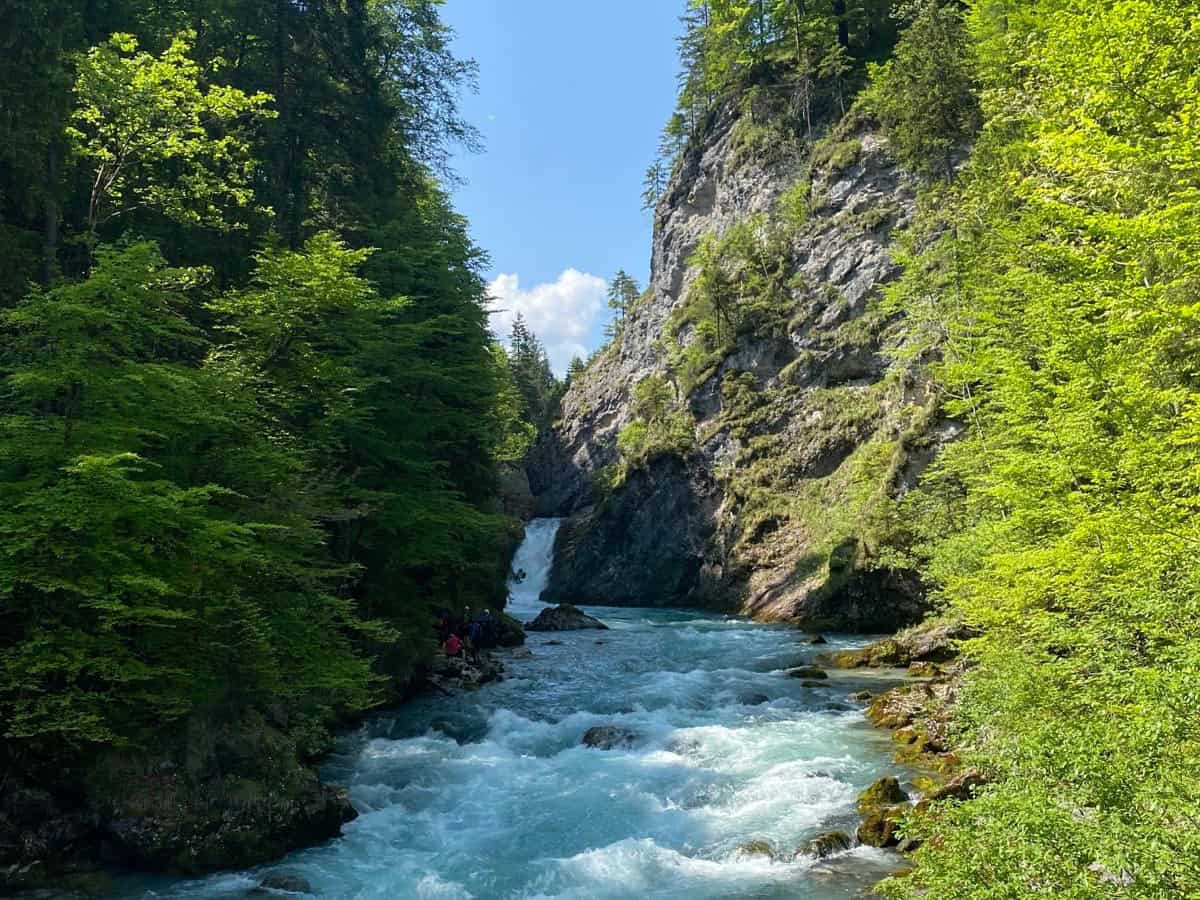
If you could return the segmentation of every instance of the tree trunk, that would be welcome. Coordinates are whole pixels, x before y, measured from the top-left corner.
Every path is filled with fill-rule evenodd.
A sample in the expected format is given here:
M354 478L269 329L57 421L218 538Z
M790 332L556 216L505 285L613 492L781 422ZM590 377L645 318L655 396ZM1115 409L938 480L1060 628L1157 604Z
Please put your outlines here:
M849 23L846 16L847 10L847 6L845 0L833 0L833 11L838 20L838 41L841 46L848 49L850 44L849 37Z
M58 195L59 147L53 139L47 147L45 196L43 206L44 218L43 241L43 262L42 281L44 285L50 285L56 277L58 268L57 261L59 238L59 212Z

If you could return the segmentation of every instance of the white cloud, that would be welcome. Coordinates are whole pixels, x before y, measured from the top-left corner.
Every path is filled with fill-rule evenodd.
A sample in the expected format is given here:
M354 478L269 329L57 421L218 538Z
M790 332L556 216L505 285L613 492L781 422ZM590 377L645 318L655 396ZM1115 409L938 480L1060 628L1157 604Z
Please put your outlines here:
M602 278L573 269L567 269L553 282L522 289L518 274L501 274L489 284L489 292L493 299L492 327L497 335L506 340L518 312L523 315L529 328L544 343L554 371L560 376L564 374L571 358L576 355L586 358L589 351L587 343L599 318L606 306L606 282Z

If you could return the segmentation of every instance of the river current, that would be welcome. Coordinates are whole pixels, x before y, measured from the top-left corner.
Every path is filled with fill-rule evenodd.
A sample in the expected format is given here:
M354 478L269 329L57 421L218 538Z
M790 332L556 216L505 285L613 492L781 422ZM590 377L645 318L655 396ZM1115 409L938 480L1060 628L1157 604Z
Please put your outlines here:
M241 898L269 871L302 875L318 897L469 900L633 900L637 898L834 900L853 897L900 864L892 853L861 847L824 861L791 856L807 839L834 828L854 832L854 800L875 778L893 771L889 737L870 728L849 693L882 686L878 674L835 673L821 687L806 686L783 671L810 659L814 650L796 630L713 615L648 609L588 608L612 630L529 634L530 658L509 658L505 680L460 697L427 697L375 717L343 739L322 773L328 781L347 786L360 817L345 827L344 837L257 870L190 880L127 881L122 897L182 900ZM532 522L513 566L526 577L513 586L508 611L526 621L544 607L537 599L547 580L557 520ZM638 735L630 747L604 751L581 746L583 732L595 725L617 725ZM766 841L780 852L775 859L746 852L746 843ZM864 641L829 636L831 648L857 646Z

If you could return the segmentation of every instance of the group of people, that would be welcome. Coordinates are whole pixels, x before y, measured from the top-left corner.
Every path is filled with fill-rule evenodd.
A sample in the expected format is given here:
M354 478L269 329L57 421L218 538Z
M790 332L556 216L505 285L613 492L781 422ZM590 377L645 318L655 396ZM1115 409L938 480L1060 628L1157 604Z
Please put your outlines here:
M447 657L468 659L477 663L480 651L498 645L501 631L501 622L488 608L473 616L468 607L460 617L448 609L440 610L438 614L437 630L443 651Z

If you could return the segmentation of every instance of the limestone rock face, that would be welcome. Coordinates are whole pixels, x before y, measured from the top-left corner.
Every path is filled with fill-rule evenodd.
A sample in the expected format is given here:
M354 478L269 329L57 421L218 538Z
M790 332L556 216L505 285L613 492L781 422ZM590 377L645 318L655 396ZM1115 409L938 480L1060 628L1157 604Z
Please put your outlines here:
M880 570L871 564L871 540L850 523L866 520L863 496L893 497L914 484L941 444L956 437L962 426L934 419L927 388L894 370L888 351L904 343L904 321L872 306L882 289L899 271L890 254L893 234L913 215L915 184L890 158L885 142L869 123L846 120L830 138L851 152L823 153L810 148L747 151L736 111L717 116L703 141L685 157L656 211L651 280L646 297L626 317L620 337L593 360L564 397L560 421L532 452L526 467L537 514L569 517L557 540L547 599L616 605L698 606L788 621L816 630L891 631L918 620L924 612L921 587L909 573ZM771 234L787 288L771 301L770 324L741 327L694 378L680 375L679 355L702 338L690 316L698 272L692 256L706 235L720 236L746 221ZM674 411L691 418L695 439L692 451L660 453L635 463L621 458L616 439L637 417L632 399L635 386L652 375L674 388ZM805 221L798 224L782 212L807 190Z
M599 620L584 613L575 606L568 604L563 604L556 607L551 607L544 610L531 622L526 624L525 628L529 631L541 631L545 632L556 631L583 630L607 630L608 626Z
M706 548L715 535L718 491L704 469L690 469L679 459L665 458L632 473L625 485L604 508L588 508L569 520L560 528L551 580L541 599L549 603L577 602L586 605L641 606L672 606L687 598L689 605L707 605L719 587L705 565Z

